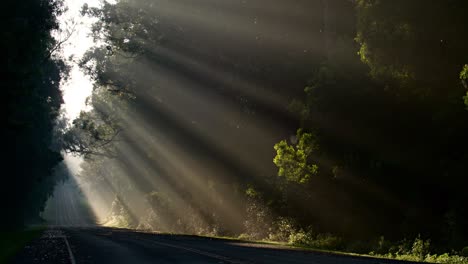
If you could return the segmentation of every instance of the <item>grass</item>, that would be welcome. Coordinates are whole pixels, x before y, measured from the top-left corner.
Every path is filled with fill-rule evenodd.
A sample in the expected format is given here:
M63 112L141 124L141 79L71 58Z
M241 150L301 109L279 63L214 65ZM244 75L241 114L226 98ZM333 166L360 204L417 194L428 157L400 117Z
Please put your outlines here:
M31 241L41 235L44 229L42 228L33 228L35 229L22 230L18 231L0 232L0 264L6 263L26 245Z
M295 234L290 242L280 242L272 240L257 240L249 238L249 236L243 235L236 237L208 235L197 235L157 232L145 230L140 230L124 229L132 232L136 232L172 236L178 236L197 237L203 239L215 239L230 242L250 244L269 245L278 248L289 250L304 250L326 255L330 255L345 256L357 258L387 259L413 262L428 263L467 264L468 264L468 246L459 252L462 256L455 254L430 254L430 241L419 238L402 243L391 243L381 238L376 248L381 252L366 251L369 253L355 253L358 252L363 252L363 250L356 250L356 246L351 247L342 241L330 235L319 235L314 238L305 239L306 237ZM366 246L370 247L370 244Z
M412 263L416 262L425 263L436 263L459 264L468 264L468 258L460 256L447 254L438 255L434 254L432 255L428 252L422 257L417 254L412 253L394 254L376 254L372 252L367 254L350 252L345 250L336 250L319 248L307 245L295 244L287 242L280 242L268 240L251 240L243 238L238 238L219 236L195 236L201 238L216 239L228 241L256 244L279 246L284 249L297 250L304 250L327 255L346 256L350 257L378 259L386 259L403 261L407 261Z
M286 242L282 242L267 240L253 240L241 237L218 236L210 235L198 235L182 234L172 233L156 232L138 231L144 233L150 233L162 235L177 236L182 236L195 237L203 239L211 239L241 243L263 245L268 245L276 247L281 247L281 249L292 250L302 250L327 255L354 257L372 259L397 259L388 256L380 255L375 255L355 253L348 252L344 251L334 250L329 250L316 248L304 245L299 245L293 244ZM408 259L398 259L404 261L413 261Z

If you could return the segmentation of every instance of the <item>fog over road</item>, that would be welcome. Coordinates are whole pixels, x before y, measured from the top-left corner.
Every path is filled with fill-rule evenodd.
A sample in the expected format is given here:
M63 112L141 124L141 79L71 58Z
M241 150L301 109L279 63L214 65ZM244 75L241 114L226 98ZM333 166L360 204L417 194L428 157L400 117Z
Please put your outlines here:
M291 249L285 247L251 243L232 240L214 239L180 235L169 235L142 233L129 230L123 230L107 228L60 228L56 227L45 231L42 237L25 248L22 253L15 258L12 263L16 264L25 263L137 263L232 263L240 264L253 263L289 263L332 264L336 263L351 264L356 264L404 263L402 262L378 259L332 255L315 252Z
M41 215L46 222L55 226L74 226L78 227L95 226L96 220L88 202L80 190L74 179L70 175L69 179L56 185L54 191L53 196L49 198L45 208Z

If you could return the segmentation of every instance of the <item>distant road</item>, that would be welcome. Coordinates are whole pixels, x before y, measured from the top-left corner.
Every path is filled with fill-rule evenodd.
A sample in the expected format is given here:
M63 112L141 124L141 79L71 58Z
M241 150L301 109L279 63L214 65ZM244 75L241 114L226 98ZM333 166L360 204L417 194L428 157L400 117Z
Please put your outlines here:
M193 264L198 263L230 263L241 264L254 263L333 264L337 263L350 264L367 264L402 263L402 262L367 258L339 256L307 251L290 249L283 247L218 239L213 239L179 235L165 235L141 233L131 231L106 228L55 228L46 231L43 236L24 249L22 253L15 258L12 263L62 263L80 264L85 263L110 263L114 264L121 263L189 263Z

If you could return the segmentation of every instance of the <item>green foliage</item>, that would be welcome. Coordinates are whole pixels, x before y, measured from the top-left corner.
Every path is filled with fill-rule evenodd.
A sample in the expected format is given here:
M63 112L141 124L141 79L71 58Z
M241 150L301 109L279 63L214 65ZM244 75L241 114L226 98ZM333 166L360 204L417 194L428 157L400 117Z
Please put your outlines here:
M99 19L93 26L93 31L95 39L100 39L105 41L107 45L106 48L109 52L108 55L121 55L125 57L134 58L136 54L140 54L148 47L156 47L160 40L160 34L153 34L158 30L159 20L150 13L158 7L152 1L146 0L123 0L113 4L105 2L102 8L89 8L85 5L82 10L82 14L91 16Z
M311 230L307 231L301 229L296 232L292 233L289 238L289 244L293 245L310 247L311 248L325 250L341 250L343 247L343 240L339 237L328 233L315 235Z
M460 74L460 78L462 81L463 82L467 82L468 80L468 64L465 64ZM465 86L468 85L468 84L464 83Z
M420 238L420 236L418 236L414 241L411 250L411 254L418 257L420 261L424 260L425 256L430 253L430 240L426 240L426 241Z
M59 150L51 150L55 120L58 116L62 102L62 94L59 88L61 81L68 73L69 69L59 58L55 53L59 48L57 41L51 35L51 31L59 29L56 18L64 9L62 1L42 0L26 0L21 2L13 1L6 1L1 11L1 25L7 25L0 33L1 42L0 49L5 52L1 68L2 76L2 102L4 119L2 123L1 138L5 140L2 149L3 153L2 180L2 186L0 192L0 199L9 202L2 213L8 216L0 219L0 229L16 227L33 222L40 222L39 213L43 208L45 202L52 193L55 182L51 176L54 168L62 159Z
M358 0L357 5L357 15L358 19L356 40L360 46L359 54L362 61L370 67L372 76L382 81L398 95L415 95L419 97L430 97L458 93L459 89L453 77L461 62L467 58L466 49L468 42L464 19L464 15L468 9L466 2L462 0L453 1L450 3L438 1L429 2L421 0L409 1L398 0L394 1ZM448 89L447 84L454 85ZM437 16L440 20L432 19Z
M322 233L316 234L311 226L305 229L297 227L299 226L293 218L279 217L273 222L272 227L268 236L268 240L272 241L285 242L292 245L309 247L311 248L327 250L341 250L344 244L343 239L335 235L327 233Z
M98 19L98 20L93 26L93 35L95 40L99 40L105 43L105 45L99 46L87 52L79 64L95 82L96 88L106 90L116 95L129 99L135 99L135 87L138 81L138 74L135 70L135 64L147 50L151 50L158 46L161 39L161 34L159 31L159 20L152 13L158 7L153 2L145 0L126 0L111 4L107 2L100 8L89 8L85 5L81 13Z
M237 238L240 240L252 240L251 236L245 233L241 233L243 234L240 234Z
M468 234L464 223L467 219L460 204L466 204L468 198L460 184L465 184L466 159L467 133L466 113L459 101L465 92L457 77L460 72L460 65L466 62L466 48L468 44L464 16L467 7L466 2L457 0L451 3L439 1L429 3L421 0L409 1L400 0L392 1L359 0L356 7L357 27L349 35L356 36L356 44L344 34L336 37L334 41L343 43L333 46L331 54L320 66L315 68L305 92L305 99L295 99L288 107L302 120L300 127L307 131L314 131L316 142L320 142L320 153L313 152L315 163L321 170L315 175L313 183L299 187L292 184L300 181L304 162L295 161L295 145L284 141L275 145L288 158L282 159L277 149L276 164L281 174L290 176L293 181L277 183L281 193L280 211L303 221L299 227L306 227L314 218L314 209L325 207L337 213L316 221L313 225L319 227L326 226L323 232L331 230L357 237L365 237L383 235L388 239L396 240L408 235L421 234L425 237L431 236L434 248L457 247ZM451 175L443 184L449 198L435 198L440 182L440 175ZM291 204L299 201L312 208L296 215ZM455 220L445 226L444 214L455 209ZM413 241L409 241L406 249L391 251L414 256L412 252ZM389 246L389 241L383 240L385 246L376 248L372 245L367 249L384 253ZM434 210L436 206L441 213L429 221L424 212ZM347 219L331 226L322 223L337 217ZM405 209L398 205L402 202L413 206ZM414 251L425 247L416 242ZM442 17L444 22L436 22L433 17ZM360 56L354 56L360 48ZM320 206L313 203L320 200ZM432 166L427 166L429 159Z
M289 92L293 84L280 91L250 89L247 97L244 89L233 88L209 74L200 74L213 68L236 72L236 78L258 81L270 78L275 71L263 70L249 62L258 58L249 56L240 63L217 41L202 41L195 36L197 28L189 23L180 25L172 20L164 30L164 14L158 18L158 6L147 0L123 0L114 5L107 4L101 9L83 10L100 19L94 28L95 34L105 45L88 53L81 65L96 82L96 89L136 100L130 103L139 110L137 123L146 125L135 132L146 135L143 141L165 146L160 141L174 141L167 152L176 157L178 145L190 145L191 149L204 149L203 157L218 157L221 151L202 137L206 133L217 140L216 131L210 127L193 131L187 129L185 120L194 116L201 119L212 114L201 112L193 115L178 100L185 102L199 101L197 97L222 98L232 102L242 101L242 114L252 119L251 127L256 127L261 112L249 111L267 101L267 110L272 110L268 95L285 95L296 98L288 107L301 118L301 127L292 143L284 140L275 145L276 156L273 161L280 177L268 177L272 172L249 174L247 167L269 167L253 158L244 166L229 158L222 160L236 176L223 177L216 173L221 180L206 179L203 172L196 181L209 193L213 190L224 193L222 185L237 184L243 207L243 233L250 239L270 239L329 249L341 248L344 241L333 235L318 235L308 232L310 224L319 232L350 235L375 241L352 245L361 251L372 250L379 254L392 253L417 259L426 253L426 241L408 241L391 249L390 239L398 240L409 233L413 235L425 230L424 235L444 233L433 240L435 247L442 245L445 234L460 229L460 237L466 237L463 213L457 213L456 227L441 231L442 216L456 201L462 204L466 199L463 190L466 155L466 126L462 124L466 116L460 114L460 104L452 105L464 92L457 77L462 58L466 64L464 13L465 4L459 0L447 5L442 1L381 1L371 0L349 1L328 1L337 21L331 23L336 32L325 32L333 39L327 49L326 60L310 62L311 79L302 97ZM215 203L229 209L218 196L212 202L205 198L203 205L181 207L199 196L177 197L193 191L181 180L170 184L177 196L159 189L150 201L144 224L152 229L173 232L219 232L231 219L219 220L223 210L214 210ZM136 156L139 164L156 164L148 169L136 170L147 178L154 179L153 171L175 171L155 148L136 140L123 148ZM206 88L185 94L174 87L155 87L154 83L170 84L171 76L158 76L154 68L184 76L186 84L197 83ZM100 121L76 121L77 126L85 128L86 137L92 140L101 137ZM187 221L170 210L174 207L194 217ZM218 137L222 146L231 146L231 137L224 134ZM221 48L205 52L198 47L214 43ZM434 210L442 213L430 219L423 212ZM260 38L256 45L268 51L266 44ZM233 157L243 154L223 147ZM173 35L174 39L163 37L161 30ZM93 171L107 175L95 164ZM145 181L139 187L150 193ZM357 2L355 18L351 2ZM338 15L342 9L352 18ZM177 179L184 179L185 173L177 173ZM372 239L382 234L386 236L377 241ZM440 175L444 175L444 183L440 187ZM346 24L345 29L336 27L339 23ZM211 30L203 27L204 37ZM306 80L300 78L296 81L303 85ZM245 131L240 128L236 140ZM441 24L433 17L443 17Z
M408 240L404 240L396 244L386 242L390 247L388 251L383 250L378 252L371 252L371 255L376 255L381 257L398 259L399 260L413 261L435 263L449 263L464 264L468 263L468 258L462 256L447 254L449 253L439 254L431 254L430 249L430 240L424 240L419 236L412 241ZM381 247L379 245L377 248Z
M244 224L244 226L246 233L250 238L255 240L264 239L268 236L269 229L268 227L272 226L272 213L269 207L264 204L261 193L257 191L251 187L249 187L246 192L247 196L246 213Z
M307 245L313 248L315 248L329 250L341 250L343 246L343 242L342 238L332 234L319 234Z
M290 242L291 238L291 236L295 234L297 231L297 225L292 218L280 217L274 221L273 225L268 236L268 239L274 241L286 242Z
M360 254L368 254L372 255L380 248L377 245L375 251L372 251L372 247L375 245L368 244L370 243L365 241L359 240L354 240L352 241L348 241L344 246L344 251L347 252L355 253ZM386 252L382 252L382 254L383 254L389 251L384 251Z
M0 232L0 262L1 264L5 263L9 263L10 258L23 249L26 244L37 238L42 234L43 230L41 229L34 229L30 230L22 231L18 231Z
M461 251L461 255L465 257L468 257L468 246L466 247L464 247Z
M464 102L467 107L468 110L468 91L467 93L464 97Z
M284 140L276 144L274 148L277 154L273 161L278 168L278 175L284 177L289 181L300 183L307 183L311 177L318 173L318 166L315 164L311 164L313 152L317 150L318 146L315 137L312 133L305 133L300 128L297 132L297 143L290 145Z
M293 233L289 236L289 244L301 246L311 245L312 241L312 237L307 233L303 230L302 229L298 231Z
M399 254L393 255L389 254L385 255L379 255L382 257L389 258L393 258L398 260L413 261L423 262L434 263L460 264L467 264L468 262L468 258L463 257L455 255L451 255L447 253L446 253L439 255L435 254L431 255L429 254L427 255L422 258L421 257L417 255L407 254Z
M76 155L81 155L86 158L98 155L113 156L116 142L118 141L118 137L122 129L120 113L126 110L127 105L126 100L112 95L108 92L104 90L95 90L91 98L93 109L87 112L83 111L77 119L73 120L72 126L66 126L58 130L56 137L60 140L58 141L59 148Z
M92 29L95 41L99 41L106 44L95 47L87 52L78 64L94 82L95 86L90 103L93 107L92 112L82 113L78 119L73 122L74 126L64 130L62 146L66 151L88 157L98 155L115 156L113 145L122 130L120 117L129 113L128 104L136 99L135 90L137 86L141 86L141 72L135 70L135 65L147 49L152 49L157 46L159 41L158 20L149 13L155 6L151 1L139 0L126 0L113 4L105 2L101 8L90 8L86 5L83 6L82 14L98 19ZM135 6L145 6L139 9Z
M391 244L390 242L386 240L384 236L380 236L377 242L377 244L375 248L374 252L378 254L383 254L388 252L390 248Z
M95 112L82 112L79 117L73 121L73 125L70 129L66 130L62 137L63 139L62 148L68 152L81 155L85 157L102 154L103 155L109 154L110 150L108 148L115 139L120 131L120 129L116 127L116 124L111 122L100 122L100 118L95 116Z
M438 263L457 264L467 264L468 262L468 258L463 257L454 255L451 255L447 253L443 253L445 254L438 255L434 254L435 255L427 255L424 259L423 261L425 262L434 263Z
M460 78L465 88L468 89L468 64L466 64L460 74ZM464 97L464 102L468 110L468 91L467 93Z
M250 186L249 186L246 191L246 195L250 198L255 198L260 196L260 194L257 190L256 191L254 187Z
M391 18L384 17L383 9L390 10L389 6L379 1L367 0L361 0L357 2L358 16L358 32L355 40L360 44L360 49L358 53L362 61L370 66L371 70L371 75L377 78L381 78L388 76L403 81L414 77L411 72L407 63L404 62L404 57L401 63L401 56L396 56L396 52L401 52L405 46L408 46L413 39L414 30L411 25L404 21L396 21ZM386 53L382 52L382 46L388 49ZM397 45L393 49L386 45Z
M136 220L132 214L130 209L129 209L127 204L117 194L113 201L108 215L103 224L105 226L115 227L122 228L136 228Z

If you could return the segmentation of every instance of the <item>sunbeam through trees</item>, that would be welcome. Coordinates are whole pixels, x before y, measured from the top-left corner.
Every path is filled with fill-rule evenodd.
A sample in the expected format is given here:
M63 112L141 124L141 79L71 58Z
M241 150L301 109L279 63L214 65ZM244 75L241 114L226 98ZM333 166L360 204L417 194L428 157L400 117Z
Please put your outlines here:
M468 33L466 27L467 2L462 0L409 1L371 0L121 0L82 5L79 17L90 23L89 33L95 43L81 56L66 58L56 54L63 44L50 34L58 28L57 17L67 9L61 1L25 1L24 8L10 1L8 9L17 10L3 17L10 26L3 34L3 46L8 52L5 73L7 117L4 133L7 143L5 162L7 167L2 199L12 201L1 224L6 227L43 222L58 226L104 226L165 233L238 237L243 239L276 241L313 248L379 255L411 260L445 262L438 255L449 251L467 263L468 229L468 136ZM80 114L69 120L59 111L63 101L60 87L78 67L92 90Z

